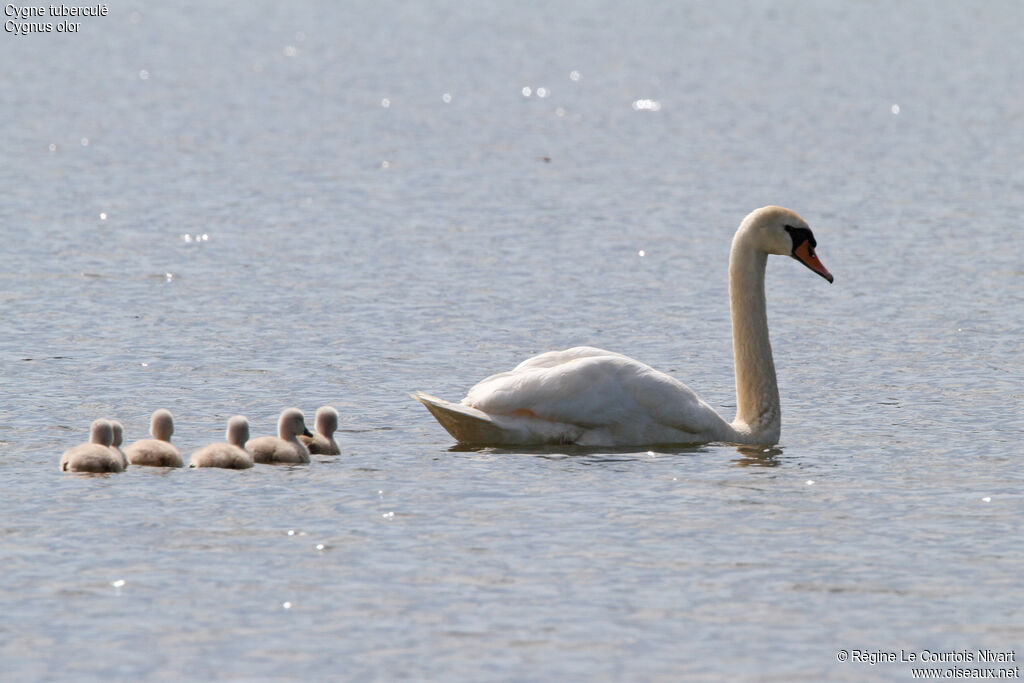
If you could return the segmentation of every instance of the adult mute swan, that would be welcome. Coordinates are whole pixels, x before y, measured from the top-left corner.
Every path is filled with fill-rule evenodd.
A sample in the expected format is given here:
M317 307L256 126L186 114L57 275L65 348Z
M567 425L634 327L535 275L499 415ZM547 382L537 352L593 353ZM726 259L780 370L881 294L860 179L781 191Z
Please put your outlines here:
M225 437L226 442L212 444L199 449L192 454L189 467L196 468L207 467L233 469L247 469L253 467L254 461L253 456L244 448L250 433L248 420L244 416L236 415L228 419Z
M302 411L296 408L284 409L279 418L278 425L278 437L267 436L251 439L245 443L245 447L253 456L254 462L265 464L305 464L310 462L309 450L296 438L300 435L312 436L306 427Z
M816 241L807 223L795 212L774 205L757 209L745 217L733 238L729 264L729 280L737 402L737 415L730 424L687 386L672 377L624 355L586 346L545 353L525 360L513 370L491 376L473 387L459 405L419 392L413 394L458 442L469 445L510 445L575 444L585 446L629 446L718 442L766 445L776 444L780 436L781 409L767 323L764 281L768 254L789 255L831 283L834 278L815 255Z

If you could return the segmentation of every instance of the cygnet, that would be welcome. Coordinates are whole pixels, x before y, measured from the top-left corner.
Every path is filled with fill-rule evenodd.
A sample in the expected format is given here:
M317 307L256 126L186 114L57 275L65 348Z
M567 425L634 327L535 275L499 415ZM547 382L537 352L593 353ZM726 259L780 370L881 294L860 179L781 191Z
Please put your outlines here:
M278 437L266 436L249 440L246 444L246 448L253 456L254 462L266 464L304 464L310 462L309 453L306 447L296 438L300 435L312 436L305 425L303 412L296 408L288 408L281 413L278 424Z
M123 441L123 426L118 420L111 420L110 423L112 427L113 435L113 439L110 447L119 458L122 464L123 468L127 468L129 464L127 458L121 448Z
M311 454L332 455L340 455L340 449L334 438L334 434L338 427L339 416L337 410L330 406L323 406L317 410L315 421L316 433L309 437L303 435L298 438L306 446Z
M91 425L89 442L70 448L62 454L60 465L62 471L101 473L110 472L123 472L124 468L120 459L110 447L113 437L113 430L109 421L102 419L97 419Z
M152 414L150 429L153 438L139 440L128 446L125 450L128 461L133 465L164 467L183 467L183 461L177 448L169 442L174 430L172 413L164 409L158 409Z
M245 449L245 445L249 438L249 422L244 416L236 415L228 420L226 432L226 443L217 443L206 446L194 452L191 457L190 467L211 467L233 469L245 469L253 467L253 456Z

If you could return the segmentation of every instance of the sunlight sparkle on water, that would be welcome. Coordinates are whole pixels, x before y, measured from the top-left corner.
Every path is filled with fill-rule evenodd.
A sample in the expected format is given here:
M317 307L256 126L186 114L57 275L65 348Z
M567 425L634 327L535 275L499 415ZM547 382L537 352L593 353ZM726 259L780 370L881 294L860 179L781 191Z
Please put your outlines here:
M105 212L101 212L99 215L100 220L104 220L103 221L107 220L108 216Z
M659 111L661 108L661 103L655 100L643 98L645 99L636 99L632 104L632 108L637 111Z
M126 581L122 579L120 579L111 582L111 586L115 588L119 588L123 587L126 583Z
M286 610L288 610L292 608L292 603L288 601L287 601L282 604L282 608Z
M292 58L297 55L297 49L295 46L289 45L283 48L282 52L285 57Z
M144 69L139 71L139 78L142 80L148 80L150 76L150 73L146 70Z
M989 496L988 496L981 498L982 502L987 502L985 503L991 502L992 498Z
M638 256L641 257L645 257L646 255L646 254L645 250L642 249L638 251Z
M523 97L530 97L532 94L532 88L528 86L524 86L521 90L521 93Z
M446 92L442 94L442 101L447 104L451 102L452 101L452 97L450 93Z
M381 106L384 108L388 108L391 106L391 102L389 98L383 98L381 101Z
M86 147L89 145L89 140L87 137L83 137L80 141L81 146Z
M540 98L546 98L549 94L548 88L543 87L539 87L536 91L537 96Z
M572 70L569 74L569 79L572 81L577 82L580 80L581 76L580 72L576 70Z
M49 151L51 152L55 152L57 149L57 145L53 143L52 142L49 146Z
M891 107L891 111L893 115L899 115L900 111L900 107L899 104L893 104Z

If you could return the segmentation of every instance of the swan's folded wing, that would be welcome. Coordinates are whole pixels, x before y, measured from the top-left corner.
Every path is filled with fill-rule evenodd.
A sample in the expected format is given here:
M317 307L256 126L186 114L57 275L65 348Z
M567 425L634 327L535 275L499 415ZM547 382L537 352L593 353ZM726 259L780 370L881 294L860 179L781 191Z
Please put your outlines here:
M716 433L724 422L713 409L683 383L642 363L621 355L578 346L588 351L573 354L574 349L559 353L564 362L525 364L537 360L553 361L556 357L546 354L530 359L515 370L487 378L471 389L463 403L490 415L528 415L545 420L581 426L586 429L611 428L646 433L659 426L692 434Z
M684 432L700 435L713 435L721 434L723 438L728 430L728 423L707 403L689 387L675 378L647 366L643 366L647 371L638 370L638 376L629 384L635 391L634 400L656 423Z

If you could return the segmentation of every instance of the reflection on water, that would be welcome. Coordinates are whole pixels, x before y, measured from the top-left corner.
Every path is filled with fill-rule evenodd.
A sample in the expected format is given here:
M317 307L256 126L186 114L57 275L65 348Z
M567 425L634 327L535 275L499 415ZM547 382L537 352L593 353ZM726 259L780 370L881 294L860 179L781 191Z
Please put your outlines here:
M783 455L783 448L779 447L773 447L765 448L759 447L741 446L736 448L736 452L742 456L731 461L736 465L742 467L776 467L780 465L779 456Z

